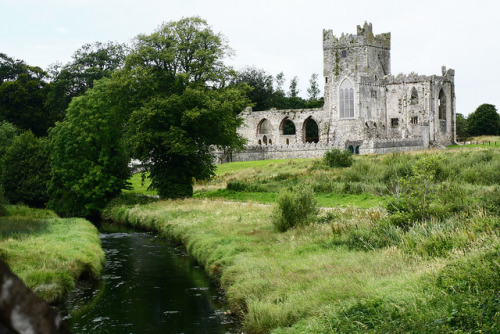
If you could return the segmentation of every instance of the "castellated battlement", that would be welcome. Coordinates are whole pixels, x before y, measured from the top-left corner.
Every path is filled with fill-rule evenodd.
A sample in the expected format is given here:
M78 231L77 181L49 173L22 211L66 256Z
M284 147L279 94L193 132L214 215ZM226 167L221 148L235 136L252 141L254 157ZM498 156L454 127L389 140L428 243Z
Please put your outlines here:
M378 35L374 35L372 29L372 24L365 22L363 26L357 26L357 35L342 33L340 37L333 36L333 30L323 30L323 49L326 50L367 46L371 46L386 49L390 49L391 45L391 33L383 33Z
M451 69L447 69L444 65L441 70L442 70L442 76L434 75L419 75L418 73L412 72L408 74L399 73L398 75L386 75L383 79L384 84L399 84L412 83L429 82L431 81L435 83L454 82L455 70Z

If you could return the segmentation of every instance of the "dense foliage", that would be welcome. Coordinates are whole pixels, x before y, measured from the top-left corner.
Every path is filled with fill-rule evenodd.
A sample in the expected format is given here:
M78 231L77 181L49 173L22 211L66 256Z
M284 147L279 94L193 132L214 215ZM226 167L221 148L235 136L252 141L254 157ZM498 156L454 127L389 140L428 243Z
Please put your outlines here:
M140 35L136 38L133 49L127 60L124 73L143 85L150 87L147 92L137 97L141 106L133 111L128 126L128 137L133 157L140 160L151 178L153 187L157 189L160 196L172 198L193 196L192 186L193 178L206 179L212 176L214 168L213 163L212 146L229 147L241 147L243 141L236 132L236 128L241 122L237 115L248 103L245 86L225 87L225 82L230 73L230 69L224 65L223 60L230 50L222 35L213 32L205 20L195 17L161 25L152 35Z
M350 167L354 161L352 152L345 150L333 149L326 152L325 151L324 158L323 158L325 163L330 167Z
M73 54L73 60L65 65L55 64L50 68L51 80L50 87L45 104L54 114L61 115L61 120L72 98L78 96L83 95L85 91L93 87L95 81L105 77L110 78L112 73L123 66L125 57L127 52L127 46L112 42L103 43L99 42L89 44L85 44Z
M10 203L23 203L35 207L43 207L48 200L47 187L47 183L50 177L49 153L46 148L45 140L37 139L30 130L16 137L7 149L1 161L3 166L0 180L6 196Z
M495 135L500 134L500 117L495 106L490 104L482 104L471 114L467 117L467 128L469 132L472 136L489 135Z
M313 74L310 79L310 87L307 89L309 98L305 99L299 96L298 79L295 75L290 82L289 90L286 94L283 88L285 78L283 73L279 73L275 78L262 69L251 67L247 67L237 73L231 81L233 85L245 83L252 89L246 94L253 104L252 110L257 111L268 110L272 108L283 109L318 108L323 106L323 98L318 97L320 92L317 80L317 74Z
M462 114L458 113L457 112L456 119L456 134L457 140L462 142L465 141L471 137L471 135L469 132L468 127L467 120Z
M314 222L318 213L318 209L312 188L301 186L292 190L286 189L282 190L277 200L277 204L273 212L272 220L273 224L278 231L284 232L293 227L306 225Z
M66 216L90 216L96 214L106 203L123 189L127 187L127 180L130 174L128 166L129 159L123 144L123 129L128 116L124 103L122 92L123 87L108 79L103 79L95 83L94 89L87 90L84 95L73 99L68 109L65 120L57 124L50 133L51 167L51 179L49 183L49 192L50 196L49 207Z
M52 113L45 106L46 97L49 89L49 86L46 81L48 77L47 73L38 67L29 66L20 60L15 60L4 54L0 54L0 121L6 121L12 123L19 128L32 131L35 135L40 136L46 135L48 129L54 122L57 116Z

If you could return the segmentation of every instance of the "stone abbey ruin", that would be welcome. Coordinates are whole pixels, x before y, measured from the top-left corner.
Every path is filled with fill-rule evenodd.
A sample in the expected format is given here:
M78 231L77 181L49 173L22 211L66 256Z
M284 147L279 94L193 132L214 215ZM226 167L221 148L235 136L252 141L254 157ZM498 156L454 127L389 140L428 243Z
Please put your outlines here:
M443 66L440 75L423 76L412 72L408 75L392 75L390 59L391 39L390 33L373 35L372 25L365 22L363 26L357 26L357 35L343 34L339 37L334 36L331 30L323 30L324 98L324 108L312 109L271 110L254 112L249 108L242 113L244 124L238 131L248 142L244 151L227 154L219 153L219 162L290 158L301 158L322 157L325 151L333 148L348 149L357 154L426 149L430 147L441 147L455 142L455 112L454 71Z

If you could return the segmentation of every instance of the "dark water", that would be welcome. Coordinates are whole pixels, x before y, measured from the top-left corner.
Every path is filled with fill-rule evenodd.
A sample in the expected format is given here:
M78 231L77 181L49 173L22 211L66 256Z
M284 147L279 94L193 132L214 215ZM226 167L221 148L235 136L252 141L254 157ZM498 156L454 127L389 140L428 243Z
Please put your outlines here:
M68 303L69 315L67 321L74 333L227 333L238 333L234 319L224 314L225 308L220 295L212 285L202 269L195 265L182 250L149 233L133 231L111 231L109 226L103 226L101 235L102 245L106 255L106 261L101 280L94 286L79 289L70 299Z

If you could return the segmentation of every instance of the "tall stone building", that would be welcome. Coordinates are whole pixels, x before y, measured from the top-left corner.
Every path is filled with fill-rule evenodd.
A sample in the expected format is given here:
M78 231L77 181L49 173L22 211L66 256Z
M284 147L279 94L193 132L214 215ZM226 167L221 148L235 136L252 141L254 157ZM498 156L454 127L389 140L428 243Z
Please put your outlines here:
M441 75L423 76L412 72L408 75L392 76L390 60L391 38L390 33L374 35L371 24L365 23L362 27L357 25L357 35L343 34L339 37L334 36L331 30L323 30L324 97L325 101L322 109L274 110L253 112L248 108L242 115L245 122L238 132L249 141L245 151L222 157L220 159L233 161L284 158L321 157L326 150L333 148L349 149L355 153L383 153L391 151L414 150L451 144L455 142L455 113L454 70L442 67Z

